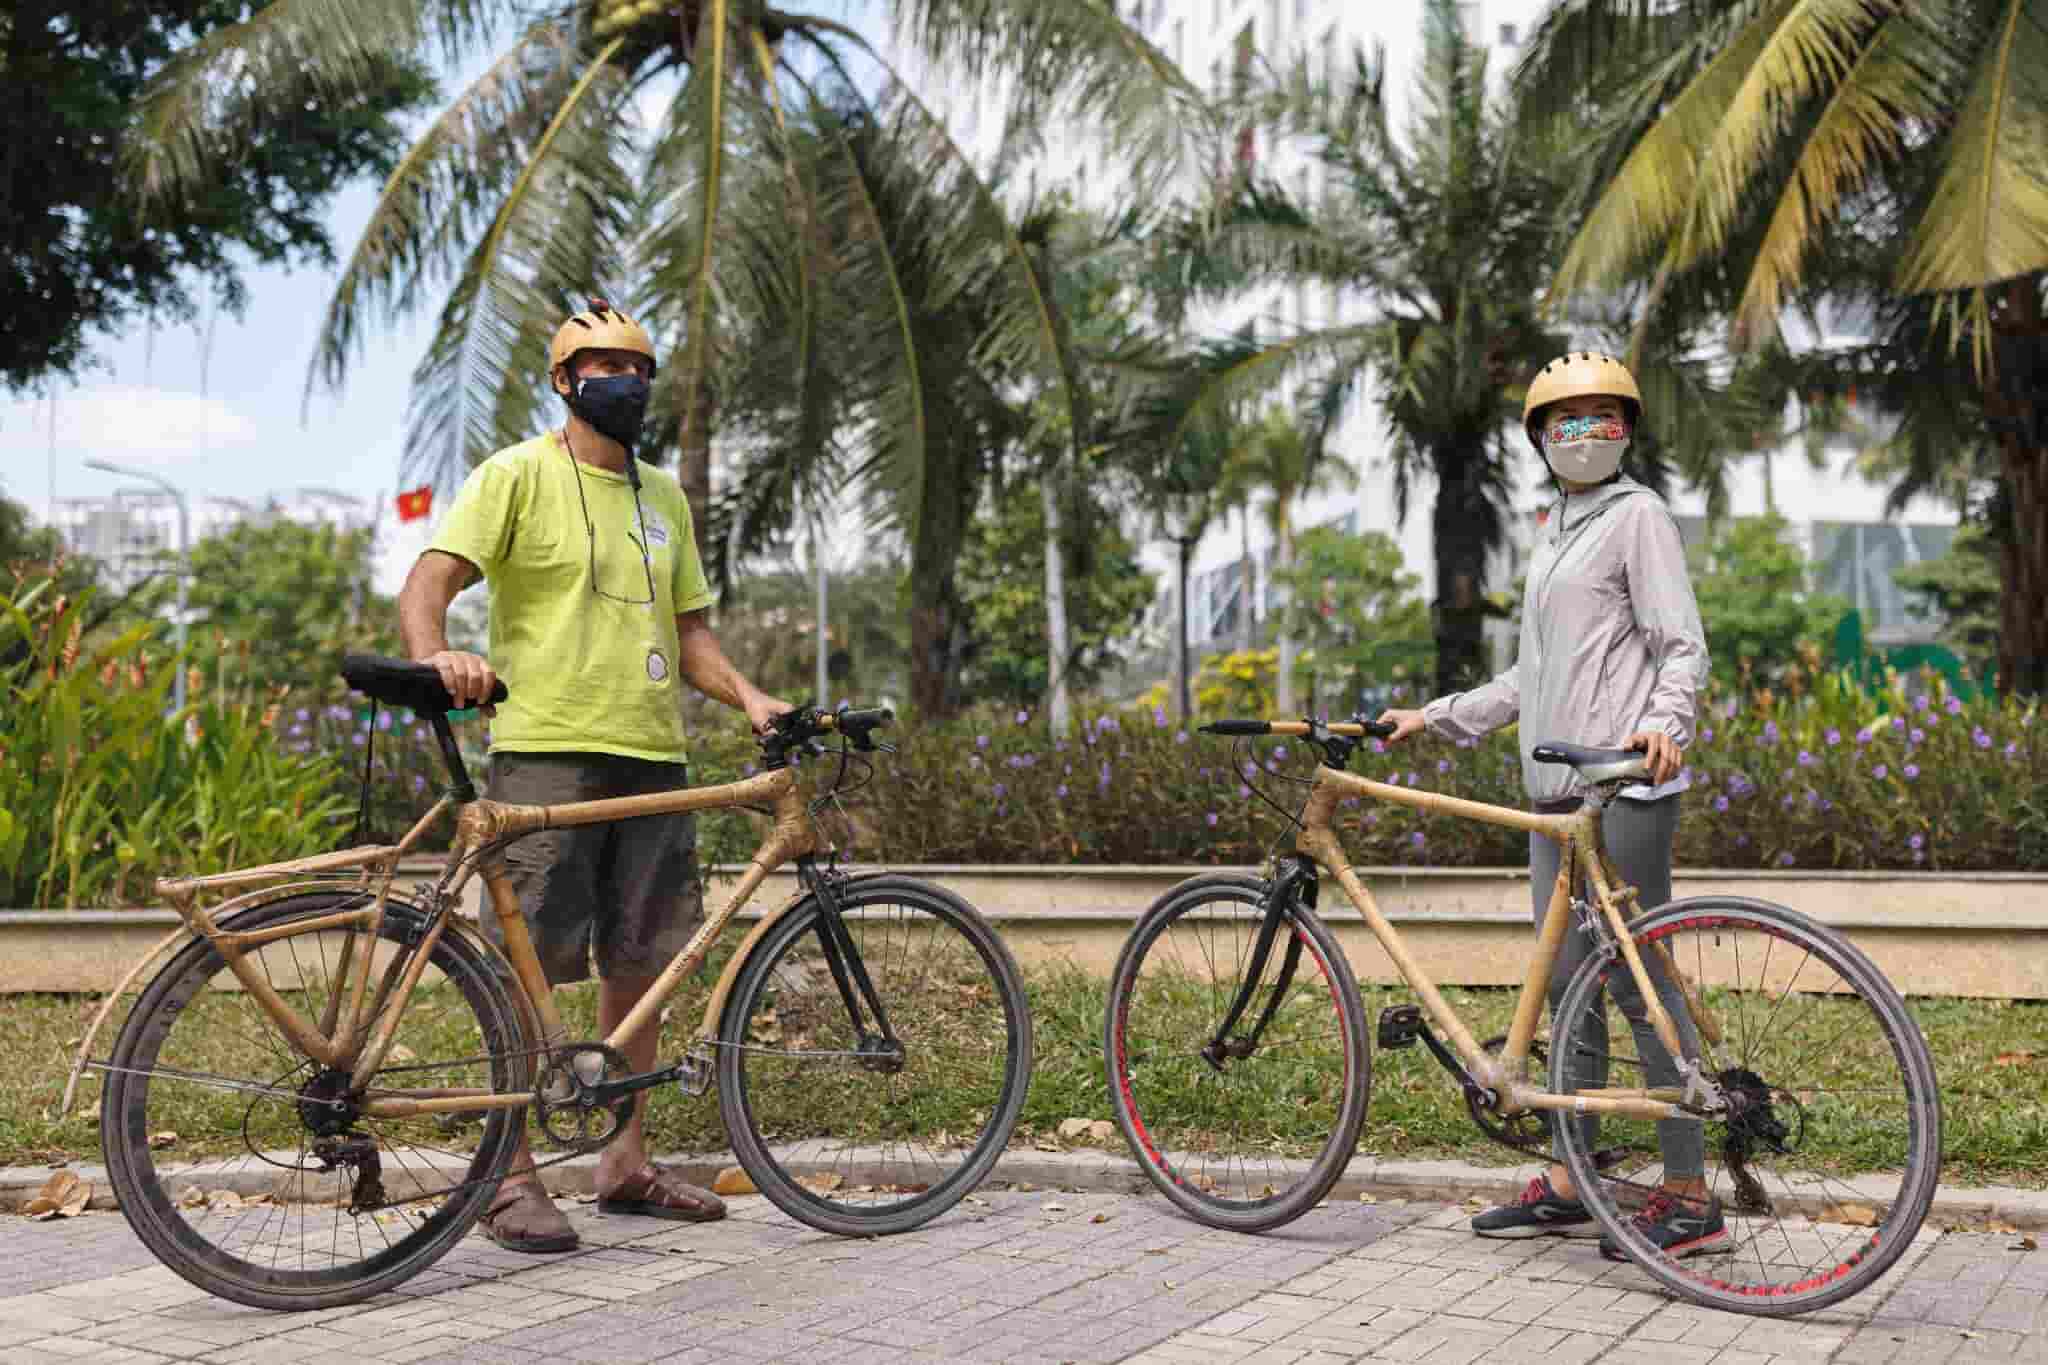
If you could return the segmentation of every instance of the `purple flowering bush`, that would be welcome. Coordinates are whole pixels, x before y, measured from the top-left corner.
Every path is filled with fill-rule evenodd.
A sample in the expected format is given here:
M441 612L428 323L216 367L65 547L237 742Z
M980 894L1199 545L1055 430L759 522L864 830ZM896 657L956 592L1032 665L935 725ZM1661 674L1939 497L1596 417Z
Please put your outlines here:
M1874 698L1831 679L1799 697L1713 694L1704 704L1699 732L1686 755L1692 786L1684 795L1676 855L1681 866L1779 869L2048 870L2048 724L2037 705L1934 695L1924 709L1898 691ZM1316 763L1312 750L1295 740L1234 741L1190 732L1150 708L1088 712L1056 747L1041 721L978 715L940 726L897 726L898 755L877 757L877 782L845 801L856 823L856 857L897 862L1250 864L1291 843L1291 830L1260 792L1291 813L1299 810ZM1380 801L1343 801L1338 812L1343 845L1361 865L1515 866L1526 861L1526 835ZM1516 732L1511 728L1468 746L1425 737L1392 750L1367 742L1351 771L1392 784L1507 805L1525 805Z

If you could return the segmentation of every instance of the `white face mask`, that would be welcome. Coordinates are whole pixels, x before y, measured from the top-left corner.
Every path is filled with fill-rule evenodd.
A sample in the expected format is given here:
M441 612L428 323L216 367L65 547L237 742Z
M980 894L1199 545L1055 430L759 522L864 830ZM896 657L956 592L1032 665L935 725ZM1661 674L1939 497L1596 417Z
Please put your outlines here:
M1556 475L1567 481L1585 484L1598 483L1613 475L1630 443L1625 424L1613 418L1587 416L1560 418L1553 421L1543 445L1545 458Z
M1548 444L1544 448L1545 456L1553 471L1562 479L1579 484L1599 483L1615 473L1630 442L1626 440L1583 439L1578 441Z

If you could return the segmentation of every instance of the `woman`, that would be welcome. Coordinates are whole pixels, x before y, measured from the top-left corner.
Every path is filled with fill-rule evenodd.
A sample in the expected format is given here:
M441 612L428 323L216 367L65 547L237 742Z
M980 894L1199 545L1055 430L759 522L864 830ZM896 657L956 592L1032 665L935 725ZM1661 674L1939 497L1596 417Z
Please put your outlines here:
M1569 765L1535 765L1530 754L1537 743L1552 741L1643 750L1653 785L1625 787L1603 816L1603 842L1623 877L1639 888L1644 909L1668 902L1679 793L1688 785L1680 755L1692 738L1709 659L1676 525L1661 498L1618 469L1642 413L1638 388L1627 368L1610 356L1583 351L1552 360L1530 385L1524 407L1524 429L1561 489L1561 501L1540 536L1528 572L1517 663L1481 687L1435 699L1419 710L1388 710L1380 719L1396 726L1391 743L1426 729L1448 739L1474 739L1519 719L1525 786L1538 811L1570 810L1578 806L1584 783ZM1670 1256L1698 1254L1728 1240L1720 1209L1705 1183L1701 1126L1668 1119L1657 1124L1666 1178L1635 1222ZM1477 1214L1471 1226L1482 1237L1590 1236L1599 1230L1562 1164L1554 1162L1515 1202ZM1653 1085L1677 1084L1677 1068L1654 1034L1632 979L1621 973L1610 984ZM1539 934L1556 879L1560 847L1546 836L1530 835L1531 889ZM1566 985L1593 945L1584 926L1569 928L1549 988L1553 1014ZM1688 1052L1697 1050L1690 1020L1672 983L1652 976ZM1595 1004L1592 1027L1602 1037L1605 1016ZM1602 1252L1621 1260L1620 1250L1603 1237ZM1583 1118L1590 1147L1598 1121Z

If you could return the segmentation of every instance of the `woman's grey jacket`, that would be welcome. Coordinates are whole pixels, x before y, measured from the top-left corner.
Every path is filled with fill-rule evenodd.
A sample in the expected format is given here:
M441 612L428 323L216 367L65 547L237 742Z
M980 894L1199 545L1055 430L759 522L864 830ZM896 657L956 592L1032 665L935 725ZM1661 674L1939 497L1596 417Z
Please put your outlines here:
M1530 757L1536 743L1557 741L1616 748L1635 731L1659 730L1689 748L1696 729L1700 693L1709 674L1706 641L1676 525L1661 497L1626 476L1564 499L1537 540L1526 582L1517 663L1480 687L1434 699L1423 708L1429 730L1448 739L1475 739L1518 719L1525 788L1533 801L1575 794L1585 786L1567 765L1536 765ZM1683 775L1661 786L1624 788L1624 795L1649 801L1684 789L1690 781Z

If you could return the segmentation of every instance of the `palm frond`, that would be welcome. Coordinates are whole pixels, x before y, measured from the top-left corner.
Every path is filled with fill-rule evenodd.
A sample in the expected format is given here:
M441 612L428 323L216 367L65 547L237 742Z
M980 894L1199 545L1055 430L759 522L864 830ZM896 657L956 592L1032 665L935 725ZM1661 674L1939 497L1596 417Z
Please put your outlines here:
M241 22L210 32L172 58L152 79L139 100L139 118L123 145L124 182L146 207L169 198L203 195L213 168L234 158L247 133L267 123L289 119L311 99L343 104L380 80L393 61L417 55L425 42L438 35L444 56L459 60L475 43L486 40L509 5L502 0L272 0Z
M545 128L531 148L443 308L435 337L415 371L405 453L407 472L446 488L490 452L533 434L551 388L545 383L547 344L559 319L580 297L614 282L631 183L627 170L629 125L620 106L626 78L610 61L625 40L613 39L563 91Z
M1638 83L1618 121L1626 127L1644 126L1639 138L1595 199L1567 249L1553 285L1554 297L1612 284L1628 277L1648 257L1665 254L1688 225L1700 192L1700 149L1715 143L1726 114L1743 89L1752 67L1773 33L1775 20L1798 0L1775 0L1763 13L1725 34L1713 24L1689 47L1666 58ZM1675 75L1684 82L1666 103L1665 92ZM1712 53L1702 63L1697 52Z
M1881 162L1902 152L1902 130L1912 122L1931 124L1938 120L1939 91L1924 56L1930 38L1916 9L1884 17L1835 87L1798 150L1796 160L1763 233L1736 309L1737 339L1746 339L1775 324L1789 291L1798 285L1803 261L1815 245L1823 225L1836 214L1846 194L1861 187Z
M1975 75L1936 154L1942 171L1908 241L1895 280L1908 293L1982 289L1995 282L2048 268L2048 93L2048 29L2036 3L2006 0L1986 49L1975 55ZM1988 328L1976 331L1980 346L1988 346Z
M307 400L318 383L338 388L371 322L390 323L418 308L426 287L457 268L489 205L519 173L523 151L548 114L550 87L558 91L561 69L572 52L572 34L556 21L535 24L441 113L412 146L389 178L339 277L322 322L304 385Z
M1104 0L904 0L897 8L900 31L927 59L1005 88L1014 124L1028 130L1091 124L1100 131L1106 152L1132 171L1134 196L1144 197L1198 168L1200 154L1211 144L1209 110L1200 93L1173 61Z

